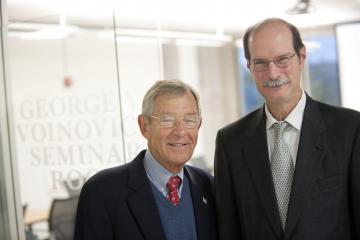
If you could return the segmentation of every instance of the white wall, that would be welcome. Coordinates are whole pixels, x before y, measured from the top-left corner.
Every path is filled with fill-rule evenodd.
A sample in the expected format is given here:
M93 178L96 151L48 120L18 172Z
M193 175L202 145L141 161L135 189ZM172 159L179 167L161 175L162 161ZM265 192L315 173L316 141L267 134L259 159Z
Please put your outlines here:
M359 75L360 63L359 59L360 55L360 22L354 24L350 24L338 25L336 28L336 32L337 38L339 63L340 83L341 96L342 106L350 108L360 111L360 84Z

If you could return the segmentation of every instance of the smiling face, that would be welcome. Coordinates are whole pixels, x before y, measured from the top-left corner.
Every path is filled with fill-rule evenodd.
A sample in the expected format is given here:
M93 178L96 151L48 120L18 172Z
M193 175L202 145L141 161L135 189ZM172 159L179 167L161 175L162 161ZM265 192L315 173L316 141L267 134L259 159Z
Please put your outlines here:
M250 63L248 66L255 81L257 88L261 95L265 98L266 102L269 107L277 105L285 105L291 108L295 106L301 97L301 89L300 85L301 75L304 66L304 62L306 55L304 47L300 51L300 57L297 55L291 58L291 64L286 67L282 68L275 65L274 62L270 62L268 68L263 71L256 71L253 67L253 63L257 61L267 61L293 55L295 51L293 47L292 36L290 30L285 24L278 22L270 22L255 31L249 38L249 49L251 57Z
M148 148L153 156L164 168L173 173L179 172L183 166L191 157L197 142L199 126L195 128L186 128L183 122L178 119L175 125L170 128L161 127L157 118L152 118L148 120L141 114L138 119L139 124L142 135L148 140ZM166 114L173 115L180 118L186 115L198 115L197 105L194 97L190 92L186 92L180 95L164 94L156 97L154 104L153 116L157 116Z

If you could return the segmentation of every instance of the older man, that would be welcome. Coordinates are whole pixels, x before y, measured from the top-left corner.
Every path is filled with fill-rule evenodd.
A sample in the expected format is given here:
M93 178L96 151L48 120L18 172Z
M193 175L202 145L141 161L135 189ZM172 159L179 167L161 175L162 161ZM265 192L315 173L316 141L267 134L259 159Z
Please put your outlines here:
M217 239L214 199L212 193L212 177L207 173L199 169L185 165L192 155L197 142L198 133L201 123L199 100L197 93L188 85L180 81L157 81L148 91L143 98L142 114L137 118L141 132L148 142L148 149L141 152L132 162L113 168L101 171L88 180L81 191L77 214L74 239L79 240L139 240L143 239L152 240L206 240Z
M301 89L300 83L306 57L306 50L296 27L282 19L266 19L251 27L246 32L244 38L245 55L250 71L258 90L265 100L265 106L220 130L217 135L215 161L215 192L219 225L220 239L261 240L289 239L296 240L341 240L360 239L360 114L356 111L324 104L314 100Z

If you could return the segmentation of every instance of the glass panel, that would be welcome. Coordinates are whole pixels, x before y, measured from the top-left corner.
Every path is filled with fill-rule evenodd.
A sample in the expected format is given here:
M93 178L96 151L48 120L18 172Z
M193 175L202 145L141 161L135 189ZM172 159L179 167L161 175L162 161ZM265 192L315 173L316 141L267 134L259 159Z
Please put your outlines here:
M0 1L0 24L1 28L0 41L0 53L1 57L0 62L0 139L0 239L24 239L23 226L23 222L21 218L21 211L19 201L19 195L17 177L17 172L13 171L16 167L16 162L12 153L12 145L9 131L9 127L11 124L11 116L9 113L9 107L11 110L11 102L8 98L9 94L7 91L9 87L9 79L6 70L7 64L6 60L7 54L6 47L7 37L7 32L6 5L5 1Z
M359 60L360 52L360 21L353 22L345 23L336 25L336 35L338 51L339 61L339 68L341 83L341 102L344 107L351 108L360 111L360 96L359 92L360 86L360 82L358 78L358 70L360 66Z
M124 163L123 141L117 68L112 11L102 18L101 24L82 25L80 21L65 14L58 14L44 17L30 11L34 16L27 16L30 20L13 21L9 24L8 53L8 72L11 83L12 112L14 119L12 132L15 138L21 197L22 203L26 208L25 219L27 236L35 235L42 238L49 236L47 222L54 199L64 199L73 194L78 194L84 182L92 175L99 170Z
M144 8L150 12L154 9L155 16L136 22L131 14L141 15L136 1L120 9L106 1L74 1L69 4L65 1L52 1L52 5L41 7L31 2L25 8L21 19L11 11L17 7L16 0L9 0L9 34L8 45L9 53L8 72L11 83L11 93L13 122L11 131L14 138L14 150L18 164L21 199L25 213L24 218L27 236L45 238L49 236L48 221L51 209L56 200L78 195L84 181L99 170L131 161L142 149L146 148L146 141L141 135L137 125L137 117L141 110L142 98L146 91L157 79L180 79L190 84L200 92L203 121L197 146L191 163L212 172L213 157L216 129L237 118L237 95L234 72L232 38L214 29L206 33L177 31L176 23L171 25L161 19L159 10L151 3ZM83 11L83 4L97 11L92 13ZM42 7L47 8L47 14L42 13ZM83 17L75 17L80 11Z
M146 148L146 142L141 133L138 126L137 118L141 111L142 98L147 90L156 80L163 79L163 66L161 38L157 36L157 20L149 19L145 28L133 28L125 24L127 27L124 26L123 20L119 15L119 9L115 9L116 44L117 48L116 53L120 83L120 91L123 122L124 136L125 162L131 161L141 150Z
M339 75L338 70L338 62L336 42L335 36L321 36L309 38L305 40L308 44L307 49L307 60L309 71L311 81L310 82L311 96L318 100L329 104L336 105L340 105Z
M245 116L246 115L251 112L263 105L264 101L262 97L257 90L255 82L252 79L250 72L247 67L247 62L245 58L244 52L244 48L242 47L238 47L237 50L237 57L238 75L240 90L239 88L240 95L242 98L241 103L242 101L242 110L241 115Z

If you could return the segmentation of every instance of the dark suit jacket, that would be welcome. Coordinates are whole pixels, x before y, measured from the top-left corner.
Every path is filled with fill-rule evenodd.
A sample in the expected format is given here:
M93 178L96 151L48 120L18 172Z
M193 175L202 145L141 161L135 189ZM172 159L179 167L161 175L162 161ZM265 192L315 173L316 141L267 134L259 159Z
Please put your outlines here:
M266 135L266 116L263 108L257 110L240 120L225 127L218 132L216 143L215 164L215 191L219 228L219 235L221 240L262 240L288 239L295 240L339 240L360 239L360 113L355 111L327 105L313 100L307 96L299 143L292 189L289 204L286 228L282 231L277 205L275 191L273 185Z
M111 168L100 172L96 174L86 182L81 192L78 207L75 228L75 240L140 240L144 239L151 240L165 240L165 237L150 183L145 171L143 164L143 160L145 151L142 151L133 161L118 167ZM188 178L194 209L198 240L204 240L217 239L215 212L215 205L212 190L212 176L197 168L186 166L184 172Z

